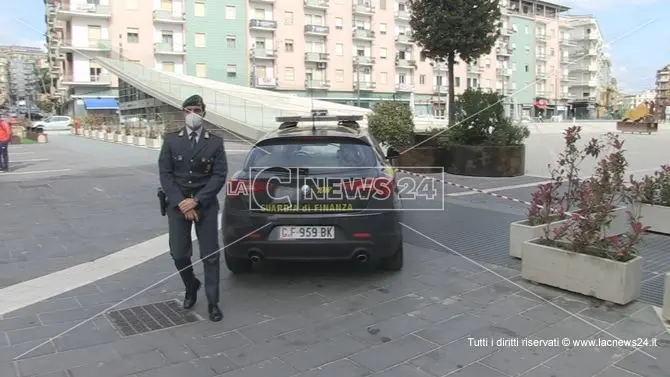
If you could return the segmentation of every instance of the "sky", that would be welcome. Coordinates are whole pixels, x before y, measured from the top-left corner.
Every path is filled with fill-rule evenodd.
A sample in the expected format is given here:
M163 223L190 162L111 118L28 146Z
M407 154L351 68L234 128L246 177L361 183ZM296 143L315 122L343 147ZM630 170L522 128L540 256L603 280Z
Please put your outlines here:
M614 75L617 79L621 90L628 93L638 92L654 87L656 71L670 63L670 29L668 22L670 18L670 0L560 0L555 2L572 8L571 14L590 14L595 16L599 23L608 51L612 58ZM15 44L31 46L44 46L44 0L0 0L0 26L0 44Z

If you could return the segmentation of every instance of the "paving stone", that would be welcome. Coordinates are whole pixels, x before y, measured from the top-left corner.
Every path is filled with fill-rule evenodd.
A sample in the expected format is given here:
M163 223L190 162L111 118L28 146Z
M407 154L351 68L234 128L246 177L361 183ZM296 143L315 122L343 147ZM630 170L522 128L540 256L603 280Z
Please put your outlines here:
M467 307L474 309L478 309L488 305L489 304L502 299L512 294L518 290L507 282L502 282L490 285L489 285L474 291L468 292L462 295L461 303Z
M339 317L313 325L301 330L285 335L285 338L290 340L296 344L302 345L306 347L320 342L324 339L328 339L360 329L362 327L372 325L378 321L370 315L362 312L357 312L346 316Z
M229 373L224 374L222 377L247 377L251 376L256 377L289 377L298 374L299 372L286 363L276 358L264 361L260 363L235 370Z
M69 369L70 377L121 377L161 367L167 364L167 362L159 351L155 350L131 355L104 363L96 363L75 367Z
M12 345L0 347L0 362L5 362L10 361L19 356L27 352L43 343L42 341L30 341L32 342L27 342L16 345ZM52 343L47 343L32 351L22 357L29 358L41 356L56 352L55 348Z
M372 375L371 371L348 360L343 359L325 365L319 368L308 371L299 375L298 377L367 377ZM402 376L405 377L416 377L414 376Z
M524 297L538 301L542 302L546 301L550 301L557 298L565 295L565 291L560 290L555 288L544 285L531 282L526 280L521 277L516 277L511 279L513 282L523 288L518 294Z
M381 303L402 297L411 294L417 294L426 291L429 287L416 280L412 279L397 280L386 282L380 287L365 291L361 293L364 296L372 303Z
M408 313L408 315L416 316L434 323L441 322L470 310L470 309L466 307L459 301L449 298L441 300L431 297L436 303L421 307L413 312Z
M422 338L437 344L444 345L469 335L492 324L492 323L468 313L464 313L454 317L446 321L440 322L432 326L415 333Z
M574 377L572 376L565 376L543 365L540 365L523 374L523 377Z
M155 333L126 338L110 343L110 346L122 357L129 356L134 354L156 350L160 351L163 356L168 362L176 364L185 362L198 357L188 348L187 348L184 341L166 332L161 333Z
M536 302L519 296L511 295L491 303L484 307L483 307L476 311L477 316L493 323L499 323L524 311L536 305Z
M648 309L644 309L625 319L619 322L607 330L609 333L622 339L626 339L630 340L640 338L650 338L662 332L665 328L656 314L651 308Z
M4 347L9 345L9 339L7 334L3 332L0 332L0 348Z
M405 314L368 326L350 333L357 338L374 345L388 342L397 338L399 338L432 325L432 323L413 314Z
M562 347L549 347L545 346L531 347L525 347L520 345L519 347L506 347L492 355L480 361L480 363L489 366L506 374L515 376L520 375L534 367L538 366L550 358L559 354L565 349Z
M409 313L417 310L422 307L433 303L433 301L424 297L415 294L411 294L379 305L363 311L368 314L380 321L381 321L403 314Z
M504 321L496 324L494 327L502 328L506 330L515 335L513 336L520 338L527 337L531 334L543 329L547 326L545 323L528 318L521 315L517 315L512 317L511 317Z
M7 377L18 377L17 373L16 368L12 362L0 362L0 376Z
M436 377L423 370L412 364L406 363L405 364L401 364L381 372L376 373L371 377Z
M483 346L478 346L469 339L463 339L454 342L420 357L412 360L411 363L436 376L442 376L462 368L467 365L490 355L498 351L499 347L491 346L490 344ZM473 340L483 340L478 337ZM483 338L485 341L490 339Z
M85 324L62 335L53 340L56 347L59 352L65 351L73 349L89 347L95 345L111 343L120 339L119 334L111 328L101 329Z
M225 351L224 354L236 365L240 367L244 367L277 357L306 348L308 344L303 343L280 336L280 337L267 341Z
M586 375L592 376L612 365L623 358L628 353L621 349L613 347L581 347L570 349L545 363L545 365L551 369L567 376Z
M665 357L653 359L638 350L638 351L633 352L616 363L616 366L623 369L645 377L666 377L670 376L670 353L666 352Z
M589 338L600 331L597 323L592 325L576 317L568 317L560 321L550 325L532 334L531 337L535 339L542 339L567 338L571 340L581 340Z
M370 301L369 298L361 294L357 294L314 307L307 310L302 313L309 318L314 318L321 321L337 317L351 314L376 305L376 303Z
M198 362L203 365L211 369L218 374L224 374L229 372L238 368L227 356L223 355L217 355L213 356L209 356L199 359Z
M42 374L56 370L63 370L87 364L94 360L101 363L113 360L119 356L111 345L106 344L56 353L28 359L24 359L17 361L19 370L22 376L30 376Z
M8 318L0 320L0 332L4 332L38 326L42 325L41 324L38 318L35 314L18 317Z
M596 377L639 377L642 375L638 374L634 374L630 372L615 366L611 366L613 367L609 367L598 374Z
M62 323L67 323L75 321L80 321L87 320L95 316L102 316L104 312L108 309L108 306L97 306L99 307L83 308L76 308L43 313L39 314L38 317L42 324L47 325Z
M320 343L299 351L282 356L281 359L295 368L296 370L303 371L323 366L328 363L344 358L363 350L368 347L368 345L348 335L343 335L332 339L324 341Z
M283 300L280 301L277 305L265 306L262 309L262 313L273 317L280 317L292 313L300 312L309 308L333 301L317 293L310 293L299 297Z
M464 294L471 291L474 291L483 287L483 285L460 278L442 278L433 274L429 275L421 275L415 278L426 286L434 289L426 290L421 290L422 294L429 297L437 297L443 299Z
M460 377L507 377L506 375L492 369L482 364L477 363L466 366L452 374L449 376Z
M430 351L437 348L437 345L409 334L408 336L371 348L365 350L348 358L355 362L373 371L379 371L404 362L409 360L419 355Z
M166 366L140 373L137 373L135 377L212 377L218 374L212 369L210 367L199 362L192 362L185 362Z
M525 311L520 314L526 317L540 321L548 324L552 324L560 321L572 315L570 312L562 309L562 308L550 303L543 303L536 306Z
M506 279L493 273L489 271L485 271L478 273L469 275L464 277L465 280L471 281L477 284L486 286L487 285L498 283Z
M285 333L300 329L308 326L310 322L307 317L298 313L294 313L278 318L269 320L261 323L241 328L238 331L243 335L254 342L261 341L273 338Z
M599 305L593 305L586 309L580 312L581 315L612 324L618 322L632 314L646 307L647 305L637 301L636 301L625 306L616 305L603 303Z
M211 337L196 337L192 340L186 341L186 346L198 356L203 357L218 354L232 349L239 348L251 345L251 341L243 336L236 332L232 332L223 335Z
M44 313L70 309L81 308L79 302L73 297L68 297L66 298L50 299L26 307L6 314L5 313L4 318L12 318L29 316Z

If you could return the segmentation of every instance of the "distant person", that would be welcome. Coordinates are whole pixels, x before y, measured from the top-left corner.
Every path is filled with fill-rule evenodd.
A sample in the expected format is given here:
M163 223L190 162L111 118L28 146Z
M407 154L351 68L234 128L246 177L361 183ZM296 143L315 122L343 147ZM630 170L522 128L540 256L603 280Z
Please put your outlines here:
M9 165L8 150L10 142L12 137L12 133L10 125L4 119L0 119L0 171L5 172L9 172Z

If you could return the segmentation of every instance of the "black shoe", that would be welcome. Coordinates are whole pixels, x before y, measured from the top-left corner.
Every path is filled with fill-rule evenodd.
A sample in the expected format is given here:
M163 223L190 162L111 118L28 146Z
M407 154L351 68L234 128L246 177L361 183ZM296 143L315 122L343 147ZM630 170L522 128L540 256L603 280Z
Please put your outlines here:
M209 313L209 319L214 322L217 322L222 320L223 316L222 312L218 306L216 305L212 305L210 304L208 309Z
M195 279L195 283L193 287L191 289L187 289L183 303L183 308L188 310L194 307L197 301L197 293L201 286L201 282L199 280Z

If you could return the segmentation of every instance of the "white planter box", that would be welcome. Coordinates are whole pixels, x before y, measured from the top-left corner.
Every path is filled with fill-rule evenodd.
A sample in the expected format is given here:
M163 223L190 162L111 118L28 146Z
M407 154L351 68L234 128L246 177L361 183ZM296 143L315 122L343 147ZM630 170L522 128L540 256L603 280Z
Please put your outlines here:
M83 135L83 130L80 128L76 128L75 130L75 134L77 135L81 135L79 136Z
M90 137L91 131L87 129L84 129L83 132L83 136L86 137Z
M115 140L115 134L112 132L108 132L110 133L106 133L105 140L109 142L114 142Z
M645 226L649 226L651 231L667 234L670 234L670 207L664 206L641 203L641 223Z
M125 143L130 144L134 144L134 136L130 135L125 135L124 138Z
M162 146L162 140L160 139L151 138L147 138L146 143L147 147L155 149L160 149Z
M524 243L522 251L522 277L528 280L566 290L572 292L594 297L617 304L624 305L638 298L641 290L642 258L638 256L627 262L620 262L584 254L576 253L555 247L538 244L531 240Z
M528 225L529 221L527 220L521 220L510 224L509 255L515 258L522 258L522 247L524 242L537 238L543 237L546 224L534 226ZM559 220L549 224L550 232L567 222L569 220Z
M104 142L106 135L105 137L106 133L105 131L98 131L97 133L97 137L99 140L103 140Z
M114 142L120 143L123 142L124 135L115 133L114 136Z
M666 273L665 277L664 288L664 296L662 312L662 316L665 321L670 321L670 272Z
M146 137L141 136L137 136L135 137L134 138L134 145L139 146L146 146Z

